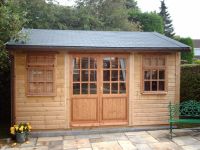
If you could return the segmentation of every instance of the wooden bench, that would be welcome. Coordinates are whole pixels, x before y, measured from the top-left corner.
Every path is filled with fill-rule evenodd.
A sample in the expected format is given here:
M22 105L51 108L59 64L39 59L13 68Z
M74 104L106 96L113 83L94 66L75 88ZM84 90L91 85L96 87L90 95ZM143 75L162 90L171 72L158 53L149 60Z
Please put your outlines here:
M198 102L194 100L188 100L190 101L185 101L179 104L171 104L171 102L170 101L169 108L169 113L170 117L169 121L170 127L170 134L172 140L172 134L173 124L177 123L182 124L188 123L191 124L196 124L200 123L200 102Z

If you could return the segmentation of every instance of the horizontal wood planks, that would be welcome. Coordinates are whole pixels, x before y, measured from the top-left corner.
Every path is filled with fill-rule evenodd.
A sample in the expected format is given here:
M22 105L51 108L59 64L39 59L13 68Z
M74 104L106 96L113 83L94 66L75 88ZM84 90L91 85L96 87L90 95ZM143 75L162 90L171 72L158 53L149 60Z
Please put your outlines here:
M130 66L132 63L132 68L130 68L130 84L129 88L131 95L130 93L129 100L129 116L130 120L129 125L133 126L136 125L149 125L168 124L169 115L168 114L168 105L170 101L174 102L175 101L179 101L179 98L176 93L179 88L180 85L178 84L180 79L175 70L180 68L181 67L176 65L179 64L180 60L176 53L170 53L166 54L167 62L167 77L166 75L167 83L167 89L166 93L156 94L142 94L141 87L142 83L142 71L141 73L142 61L141 61L143 54L141 53L132 53L130 56Z
M166 75L167 90L165 93L157 94L142 94L141 90L142 72L141 73L142 67L142 53L135 52L130 54L128 59L129 63L128 75L129 96L115 97L106 97L102 96L102 100L100 105L103 105L101 113L102 121L99 125L96 120L100 120L97 115L99 112L97 106L100 102L97 96L89 98L83 98L70 97L70 63L69 54L62 52L56 53L55 80L55 96L27 96L26 92L27 88L27 83L26 52L14 52L15 62L15 67L14 65L15 73L15 119L17 123L22 122L30 122L34 129L65 129L70 128L70 118L72 117L74 121L82 119L82 121L89 119L91 120L90 125L94 126L105 125L127 125L127 119L130 126L153 125L168 124L168 110L167 106L170 101L175 102L179 102L180 78L180 54L177 52L166 54L167 62L167 77ZM79 124L75 123L74 127L82 127L87 126L85 123ZM72 105L79 111L73 112ZM118 122L113 123L113 119L120 120ZM126 111L124 108L128 109L128 114ZM73 104L71 99L69 98L73 98ZM74 114L74 116L70 115Z
M15 119L17 123L22 122L30 122L34 130L35 129L62 129L67 127L66 116L66 107L65 91L66 91L65 87L65 83L64 78L65 80L64 55L64 53L62 53L56 54L56 62L55 77L56 75L55 84L56 89L55 94L56 92L55 96L27 96L26 92L27 88L27 77L26 58L27 54L24 52L19 52L14 54L15 58L15 99L16 103L15 106Z

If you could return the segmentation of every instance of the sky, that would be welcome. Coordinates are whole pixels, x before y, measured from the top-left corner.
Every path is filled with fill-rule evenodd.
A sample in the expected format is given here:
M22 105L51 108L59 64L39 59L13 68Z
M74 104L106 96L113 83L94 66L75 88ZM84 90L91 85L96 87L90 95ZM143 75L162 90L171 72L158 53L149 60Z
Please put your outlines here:
M168 8L168 13L169 11L172 21L173 25L176 35L180 35L182 37L190 37L193 39L200 39L200 0L165 0L165 3ZM137 0L138 5L140 9L144 12L149 12L154 11L159 12L160 2L160 0ZM72 0L57 0L60 4L65 5L69 5L69 6L74 4L74 1Z

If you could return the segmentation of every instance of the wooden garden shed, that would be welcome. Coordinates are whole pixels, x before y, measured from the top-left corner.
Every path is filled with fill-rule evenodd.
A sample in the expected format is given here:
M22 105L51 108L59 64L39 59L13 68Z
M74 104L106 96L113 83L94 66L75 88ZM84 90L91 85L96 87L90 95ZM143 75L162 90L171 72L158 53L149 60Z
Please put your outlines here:
M160 34L155 32L132 32L110 31L86 31L64 30L24 29L21 32L27 36L26 40L10 41L6 46L10 53L12 60L12 84L12 102L13 122L31 122L33 129L65 129L77 127L106 126L122 125L125 126L136 126L161 125L168 124L168 103L171 102L179 101L180 79L180 52L189 51L190 47Z

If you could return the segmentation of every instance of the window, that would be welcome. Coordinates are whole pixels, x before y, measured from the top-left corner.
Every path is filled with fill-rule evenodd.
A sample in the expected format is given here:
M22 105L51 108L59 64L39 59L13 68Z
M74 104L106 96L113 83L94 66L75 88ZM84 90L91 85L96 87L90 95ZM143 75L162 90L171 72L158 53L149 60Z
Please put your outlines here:
M94 57L80 57L78 56L73 58L73 95L78 95L93 94L97 94L97 59Z
M166 90L166 57L161 55L154 56L150 55L151 56L144 56L143 59L143 92L148 92L146 93L155 92L165 92Z
M112 57L104 57L103 60L103 94L126 94L126 73L127 69L126 64L126 58Z
M55 55L53 54L44 55L42 54L31 54L27 55L27 79L28 83L27 88L27 94L31 96L52 96L55 94L54 83L54 75L55 59Z

